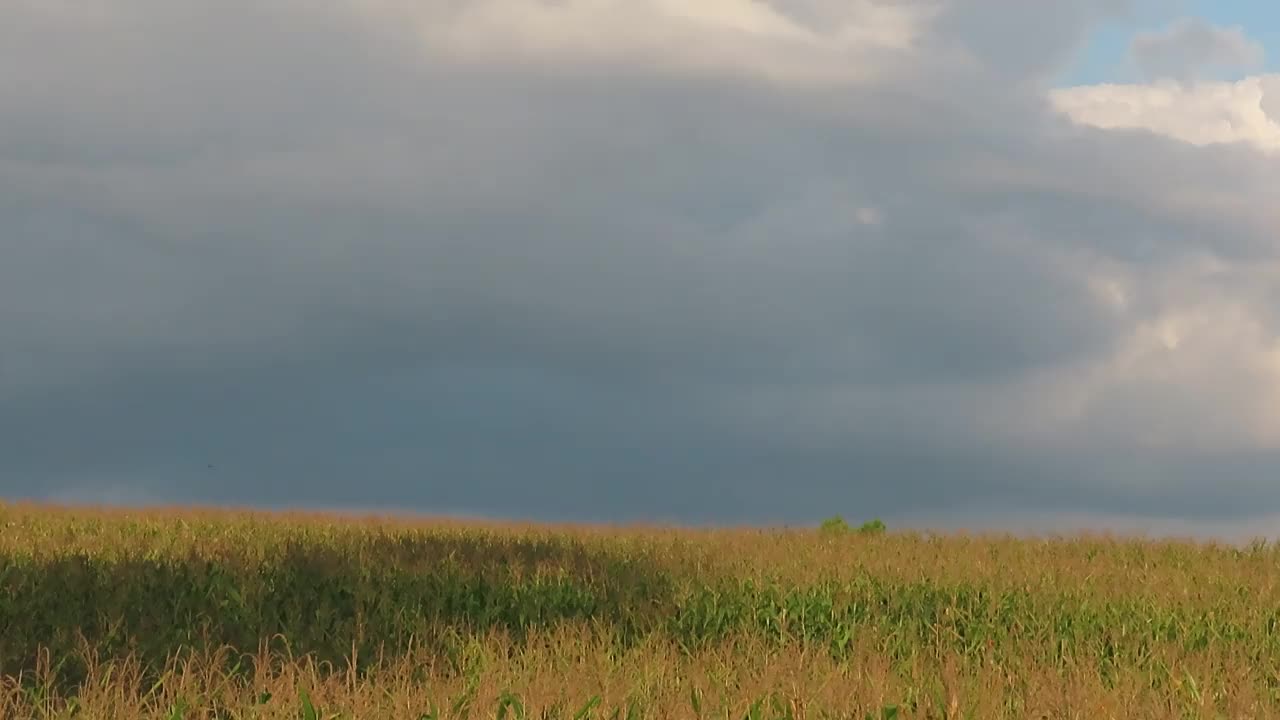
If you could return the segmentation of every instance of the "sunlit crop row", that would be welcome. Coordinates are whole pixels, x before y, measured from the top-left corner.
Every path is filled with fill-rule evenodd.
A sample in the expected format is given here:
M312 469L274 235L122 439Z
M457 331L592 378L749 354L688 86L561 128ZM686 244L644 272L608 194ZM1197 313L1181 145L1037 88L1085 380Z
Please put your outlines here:
M465 525L441 521L171 510L130 513L0 505L0 710L4 717L323 718L613 718L1117 717L1270 717L1280 712L1280 552L1261 543L1242 548L1101 538L1050 541L892 533Z

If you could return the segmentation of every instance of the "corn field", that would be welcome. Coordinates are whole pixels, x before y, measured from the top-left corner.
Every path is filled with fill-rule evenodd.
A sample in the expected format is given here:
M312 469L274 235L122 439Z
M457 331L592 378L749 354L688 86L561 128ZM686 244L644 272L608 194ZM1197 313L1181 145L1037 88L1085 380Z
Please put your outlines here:
M554 527L181 509L138 511L0 505L0 718L407 718L411 720L485 718L797 720L807 718L1280 718L1280 550L1259 542L1246 547L1099 537L1040 540L977 536L780 530Z

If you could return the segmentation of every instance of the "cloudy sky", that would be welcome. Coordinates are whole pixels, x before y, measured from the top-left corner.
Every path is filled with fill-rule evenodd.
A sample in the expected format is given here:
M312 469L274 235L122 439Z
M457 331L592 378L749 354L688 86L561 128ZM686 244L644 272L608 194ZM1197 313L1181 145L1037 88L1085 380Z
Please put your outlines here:
M1099 528L1280 534L1280 73L1280 12L1257 0L437 0L8 0L0 4L0 497L123 503L175 502L406 510L559 520L809 523L831 514L949 527Z

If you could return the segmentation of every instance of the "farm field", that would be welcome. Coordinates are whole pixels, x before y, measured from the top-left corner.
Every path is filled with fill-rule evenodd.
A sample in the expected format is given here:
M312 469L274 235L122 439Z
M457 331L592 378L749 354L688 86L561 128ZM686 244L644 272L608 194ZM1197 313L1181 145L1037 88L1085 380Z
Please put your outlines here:
M784 530L554 527L184 509L134 511L0 504L0 718L374 718L755 719L812 718L1280 718L1280 550L1260 543L1245 547L1099 537L1053 540L807 529Z

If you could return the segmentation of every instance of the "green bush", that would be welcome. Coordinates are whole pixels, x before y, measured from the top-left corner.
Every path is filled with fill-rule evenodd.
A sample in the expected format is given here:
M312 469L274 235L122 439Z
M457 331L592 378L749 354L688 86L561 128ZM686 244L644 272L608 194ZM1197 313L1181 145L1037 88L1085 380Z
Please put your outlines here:
M859 528L858 532L865 535L880 534L886 532L886 526L879 518L866 522Z
M837 515L823 521L820 527L820 534L828 536L837 536L846 534L850 532L851 528L841 516Z
M824 520L820 527L820 534L827 536L839 536L853 533L853 529L841 516L837 515ZM860 535L874 535L884 533L887 529L885 523L877 518L864 523L856 530Z

